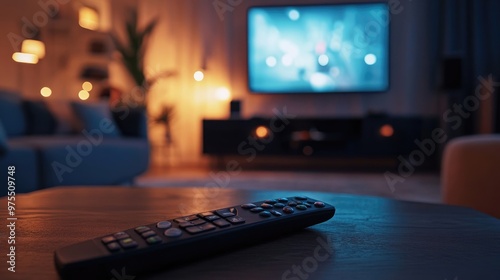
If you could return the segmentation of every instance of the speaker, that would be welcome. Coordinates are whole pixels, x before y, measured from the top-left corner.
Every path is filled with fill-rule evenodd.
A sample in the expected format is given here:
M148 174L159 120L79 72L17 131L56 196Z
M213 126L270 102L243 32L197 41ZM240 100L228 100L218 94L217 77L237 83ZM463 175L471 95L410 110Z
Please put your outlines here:
M230 118L240 118L241 116L241 101L239 100L232 100L230 103Z
M462 82L462 59L458 57L454 57L452 58L445 58L442 63L442 81L441 85L442 89L447 90L459 89L462 85L461 80Z

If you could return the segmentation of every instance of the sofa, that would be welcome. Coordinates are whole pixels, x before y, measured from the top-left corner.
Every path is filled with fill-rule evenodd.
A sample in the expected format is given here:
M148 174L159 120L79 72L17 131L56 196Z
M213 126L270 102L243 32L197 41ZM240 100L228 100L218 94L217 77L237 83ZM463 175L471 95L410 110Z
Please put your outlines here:
M7 182L9 165L15 167L15 193L25 193L41 189L57 186L88 185L120 185L132 183L135 177L148 170L150 149L147 135L147 118L143 110L131 110L126 108L113 112L105 101L96 103L43 100L24 100L19 93L0 89L0 177L3 182ZM6 186L0 193L2 197L7 194Z
M500 134L487 134L485 135L473 135L458 137L449 142L445 147L442 164L442 190L443 202L449 204L470 207L488 214L500 219L500 173L497 173L500 165Z

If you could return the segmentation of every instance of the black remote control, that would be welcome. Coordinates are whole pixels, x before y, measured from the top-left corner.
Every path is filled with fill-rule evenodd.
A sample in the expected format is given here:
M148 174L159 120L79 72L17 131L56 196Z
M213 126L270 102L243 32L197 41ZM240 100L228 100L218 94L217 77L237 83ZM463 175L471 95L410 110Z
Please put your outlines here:
M56 250L54 255L56 268L63 279L111 279L121 272L125 268L128 275L138 275L146 272L150 272L210 255L239 248L244 246L261 242L304 228L326 221L333 217L335 213L334 207L321 201L302 196L289 197L267 200L214 210L140 226L68 246Z

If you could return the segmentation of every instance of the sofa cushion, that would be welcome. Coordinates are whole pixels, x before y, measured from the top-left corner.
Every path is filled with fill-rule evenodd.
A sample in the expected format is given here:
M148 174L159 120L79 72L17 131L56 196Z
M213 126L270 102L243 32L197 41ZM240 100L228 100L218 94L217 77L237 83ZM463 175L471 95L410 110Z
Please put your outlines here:
M23 109L21 95L17 93L12 92L3 90L0 89L0 120L3 124L5 132L8 137L25 135L26 131L26 123L24 111Z
M7 143L7 137L5 132L1 120L0 122L0 157L4 155L8 148Z
M73 102L72 105L83 126L83 129L89 132L96 131L100 131L106 137L119 137L121 134L115 122L108 104L105 102L95 103L91 103L87 104L85 103Z
M8 166L15 166L16 170L15 178L16 180L16 193L27 193L39 189L40 178L41 178L39 166L39 158L36 149L32 147L19 144L13 139L8 141L9 149L3 157L0 157L0 169L7 174ZM7 188L3 186L0 190L0 196L5 196L7 193Z
M72 108L70 101L65 100L49 99L45 103L49 110L55 118L57 123L55 134L62 135L75 134L73 133L81 132L82 128L79 120Z
M29 135L44 135L55 134L57 126L57 122L55 118L47 106L44 101L26 100L22 102L23 104L26 115L27 133Z

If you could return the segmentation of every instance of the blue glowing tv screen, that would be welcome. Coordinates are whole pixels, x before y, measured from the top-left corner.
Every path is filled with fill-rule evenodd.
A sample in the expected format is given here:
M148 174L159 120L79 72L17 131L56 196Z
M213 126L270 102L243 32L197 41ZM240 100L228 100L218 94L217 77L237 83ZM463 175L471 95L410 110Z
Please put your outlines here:
M295 6L262 6L249 8L247 16L248 24L248 85L251 92L258 93L273 93L282 94L286 93L383 92L389 88L389 9L386 3L364 3L362 4L342 4Z

